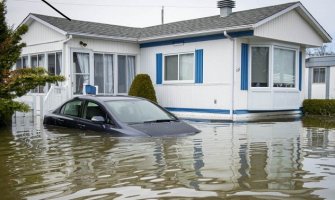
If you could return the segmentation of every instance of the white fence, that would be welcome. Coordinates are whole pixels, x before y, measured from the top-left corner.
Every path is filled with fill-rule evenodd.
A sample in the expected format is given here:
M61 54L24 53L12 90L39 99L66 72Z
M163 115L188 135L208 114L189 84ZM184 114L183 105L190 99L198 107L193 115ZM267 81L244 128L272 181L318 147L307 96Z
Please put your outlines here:
M43 116L49 112L55 109L68 99L68 98L65 86L58 86L52 85L45 97L44 96L43 103L40 105L42 106L41 110L43 111Z

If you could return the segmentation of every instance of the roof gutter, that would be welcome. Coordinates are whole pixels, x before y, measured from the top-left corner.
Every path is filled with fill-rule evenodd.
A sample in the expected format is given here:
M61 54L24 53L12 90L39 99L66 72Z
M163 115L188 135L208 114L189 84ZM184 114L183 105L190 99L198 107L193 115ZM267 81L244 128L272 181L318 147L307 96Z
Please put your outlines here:
M100 39L109 40L121 41L132 42L137 43L138 41L138 39L136 38L120 37L108 36L104 35L88 34L82 33L72 32L68 34L70 34L76 36L92 38L96 38Z
M211 34L221 34L225 31L242 31L253 30L253 25L242 25L244 26L239 26L227 28L214 29L202 31L191 32L179 34L169 35L158 36L152 37L141 38L137 41L140 43L143 43L160 41L164 40L177 39L185 37L190 37L201 36Z

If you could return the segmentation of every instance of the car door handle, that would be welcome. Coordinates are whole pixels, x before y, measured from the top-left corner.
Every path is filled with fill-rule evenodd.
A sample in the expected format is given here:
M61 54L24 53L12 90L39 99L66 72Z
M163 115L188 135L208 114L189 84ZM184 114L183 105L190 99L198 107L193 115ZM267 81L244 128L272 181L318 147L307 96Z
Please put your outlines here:
M85 128L86 126L82 124L76 124L81 128Z
M65 121L63 119L59 119L58 117L57 121L63 123Z

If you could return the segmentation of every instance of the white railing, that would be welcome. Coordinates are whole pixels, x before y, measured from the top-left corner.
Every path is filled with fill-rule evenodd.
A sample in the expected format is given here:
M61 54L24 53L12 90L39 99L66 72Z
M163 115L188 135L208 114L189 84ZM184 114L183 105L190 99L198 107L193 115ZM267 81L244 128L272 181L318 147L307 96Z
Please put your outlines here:
M55 109L63 103L68 99L67 91L66 90L66 86L58 86L52 85L48 92L44 98L43 103L43 108L40 110L43 110L43 116L49 112Z

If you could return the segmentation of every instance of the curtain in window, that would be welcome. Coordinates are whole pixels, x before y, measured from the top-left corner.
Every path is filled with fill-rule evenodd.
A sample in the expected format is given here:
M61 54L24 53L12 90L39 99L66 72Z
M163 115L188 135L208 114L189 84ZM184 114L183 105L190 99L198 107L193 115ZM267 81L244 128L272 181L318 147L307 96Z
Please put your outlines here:
M275 48L274 51L274 56L273 77L273 86L276 87L295 87L295 77L296 59L295 52L296 51L283 49Z
M24 56L23 58L22 56L22 68L27 68L28 66L28 56Z
M62 60L62 53L56 53L56 74L59 75L61 74L61 70Z
M53 52L52 54L48 54L48 73L52 75L55 75L55 55Z
M21 69L22 67L22 58L19 58L16 63L16 69Z
M252 78L251 76L252 82L252 87L268 87L269 77L269 48L267 47L252 47L252 64L251 62L252 68Z
M113 66L113 55L110 55L106 54L105 56L104 54L104 58L105 74L105 90L104 92L108 94L113 94L114 92L114 90L113 85L114 87L113 78L114 73Z
M31 67L33 68L38 67L38 56L36 55L34 55L30 57L31 63Z
M78 73L89 73L89 54L87 53L74 53L77 55L77 59L78 63L77 64L77 68L75 69L79 70L75 72Z
M135 76L135 56L127 56L127 91L128 91Z
M180 65L179 74L179 80L193 80L194 70L194 55L192 54L182 54L183 55L180 55L179 63L180 61L179 67Z
M165 76L164 75L164 80L168 81L173 80L178 80L178 55L174 55L172 56L165 56L165 68L164 72Z
M89 84L89 54L87 53L80 53L76 52L72 55L74 55L74 71L75 75L74 92L76 94L82 94L83 86L83 84Z
M94 54L94 85L98 86L98 93L104 93L104 76L103 59L103 54Z
M41 67L45 67L45 59L43 58L45 58L44 54L39 54L38 57L38 66Z
M126 93L127 91L126 86L126 56L120 55L118 55L118 93Z

